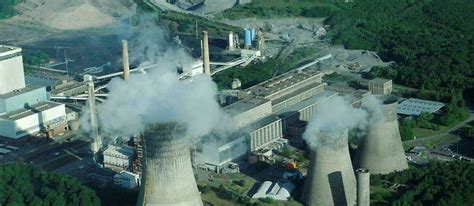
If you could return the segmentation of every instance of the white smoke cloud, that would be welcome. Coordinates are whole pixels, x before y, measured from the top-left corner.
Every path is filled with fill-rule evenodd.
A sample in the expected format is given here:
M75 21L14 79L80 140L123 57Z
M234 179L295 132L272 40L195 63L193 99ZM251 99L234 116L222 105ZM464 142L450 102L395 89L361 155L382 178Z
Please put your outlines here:
M318 134L322 131L327 132L337 132L342 131L346 129L350 129L357 128L362 129L366 127L368 115L366 111L360 108L353 108L349 99L342 97L338 96L320 103L316 108L316 113L314 118L310 120L306 129L303 135L303 138L312 149L316 148L319 144Z
M361 106L366 110L367 110L369 117L368 116L368 121L370 124L377 123L384 120L383 107L383 102L374 95L370 95L368 96L363 98L362 101Z
M101 136L105 138L117 136L128 136L143 132L147 124L165 122L178 122L187 126L186 137L198 137L207 134L213 130L225 130L231 128L230 118L225 115L216 100L217 87L210 77L204 75L185 81L179 80L176 68L192 62L192 57L183 50L170 42L167 33L152 24L145 23L139 35L130 41L130 59L140 64L157 64L156 68L147 70L146 74L131 74L129 81L125 81L120 78L115 78L108 83L107 87L109 91L107 100L103 104L96 105ZM81 118L81 126L83 130L90 131L89 112L87 107Z

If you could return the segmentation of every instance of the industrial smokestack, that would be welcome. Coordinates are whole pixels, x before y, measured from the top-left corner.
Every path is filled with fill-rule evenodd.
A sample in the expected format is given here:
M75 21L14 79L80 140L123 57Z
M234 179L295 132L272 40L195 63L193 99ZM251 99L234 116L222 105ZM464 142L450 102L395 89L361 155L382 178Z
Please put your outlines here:
M128 41L126 40L122 40L122 47L123 65L123 79L125 80L129 80L130 72L129 58L128 49Z
M203 31L203 56L204 70L204 74L209 75L209 77L211 73L210 70L210 63L209 48L208 35L207 31Z
M145 142L145 158L144 171L142 181L142 185L139 198L138 205L164 205L195 206L202 206L203 204L197 187L192 168L190 152L190 140L184 137L186 130L183 126L176 123L165 123L163 124L152 124L147 126L144 136Z
M228 38L228 47L229 51L233 51L235 48L234 40L234 36L233 32L230 32Z
M88 96L90 115L90 119L92 132L92 136L91 149L94 154L98 152L102 146L102 141L99 135L98 128L97 115L95 97L95 90L94 86L93 77L90 75L84 75L84 81L87 85L88 91Z
M349 153L348 144L348 130L345 129L341 131L320 131L319 133L311 135L317 135L318 146L316 148L312 148L310 159L310 163L307 176L305 182L302 198L306 205L322 205L326 206L337 205L353 205L356 201L356 181Z
M370 204L370 174L368 169L361 168L356 170L357 184L357 206L369 206Z
M387 174L396 171L400 171L408 168L408 165L402 144L396 112L398 104L396 97L392 96L378 96L378 99L383 103L380 108L382 116L378 121L368 123L369 124L366 138L362 139L359 144L356 159L359 168L367 168L373 174ZM374 115L374 111L369 115Z

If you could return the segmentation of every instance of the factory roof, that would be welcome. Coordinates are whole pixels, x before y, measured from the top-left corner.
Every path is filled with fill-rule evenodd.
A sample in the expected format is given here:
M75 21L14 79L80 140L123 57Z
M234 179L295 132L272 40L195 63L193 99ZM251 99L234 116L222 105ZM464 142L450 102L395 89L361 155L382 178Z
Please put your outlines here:
M253 128L254 130L259 129L265 126L277 121L281 119L281 118L276 115L270 115L261 119L250 125L249 126L248 128Z
M0 119L15 121L32 115L38 113L45 111L58 106L62 105L63 104L47 101L43 102L41 102L37 104L29 106L28 108L24 108L0 115Z
M308 85L298 89L290 93L276 99L272 102L273 104L274 105L282 102L292 97L302 93L309 90L313 88L319 87L323 87L326 86L326 83L323 83L315 82Z
M388 82L389 82L393 81L389 79L377 78L375 78L371 80L370 79L369 83L382 84L384 84Z
M21 52L21 48L8 46L2 45L0 45L0 56L4 56L12 54L17 52Z
M253 97L249 97L238 101L223 108L226 113L232 116L235 116L251 109L259 106L267 102L269 102L270 101L262 98Z
M104 150L104 155L123 155L129 157L130 157L134 154L134 150L132 148L119 146L109 145L105 151Z
M338 93L333 91L325 90L322 91L322 92L312 97L302 101L298 103L286 108L282 110L277 112L277 114L281 115L282 114L294 112L298 111L313 104L323 101L331 97L333 97L337 95Z
M291 194L295 187L292 183L287 182L283 183L266 181L261 184L261 185L257 192L251 197L254 198L263 198L270 197L277 200L287 200L291 195Z
M256 95L265 97L285 89L292 87L305 80L318 75L322 75L322 73L316 70L310 69L306 69L304 70L293 70L261 83L250 88L246 90Z
M410 98L406 100L399 104L397 111L398 114L411 115L415 115L415 116L419 115L423 112L434 113L446 105L444 103L432 101L413 98Z
M25 88L14 90L8 93L2 94L0 94L0 99L6 99L22 94L30 92L45 87L31 85L27 85Z

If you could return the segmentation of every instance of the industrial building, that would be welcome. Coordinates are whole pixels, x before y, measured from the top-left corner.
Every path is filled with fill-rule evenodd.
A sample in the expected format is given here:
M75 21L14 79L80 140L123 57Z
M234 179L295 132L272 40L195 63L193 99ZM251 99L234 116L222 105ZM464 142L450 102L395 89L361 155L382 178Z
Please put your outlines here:
M202 138L200 142L196 144L195 155L195 163L197 163L198 167L219 171L226 166L226 164L232 161L244 156L249 153L248 140L248 134L242 133L237 133L229 135L223 136L216 134L212 134Z
M131 166L132 161L134 157L134 150L131 148L120 146L108 145L107 149L103 152L103 162L105 167L108 168L119 171L124 170L129 170Z
M368 85L369 91L370 91L375 95L387 95L391 94L392 90L392 80L384 79L380 78L376 78L374 79L369 81Z
M291 194L295 188L295 187L292 183L288 182L282 182L284 183L276 182L266 181L261 184L261 185L258 190L258 191L251 197L256 199L261 198L271 198L275 200L286 201L291 197Z
M446 105L442 103L434 101L425 100L413 98L410 98L400 103L397 109L397 113L399 114L413 116L417 116L424 112L430 113L434 113L439 111L439 110Z
M52 135L62 133L67 127L65 106L66 105L48 101L44 101L36 104L29 105L24 108L5 113L0 115L0 136L15 140L42 131L52 136Z
M14 111L25 107L25 105L31 105L46 101L48 100L47 93L45 87L28 86L21 88L16 88L8 93L0 94L0 114Z
M258 122L254 123L254 129L251 130L250 135L250 151L252 152L266 147L272 143L278 142L285 143L283 140L282 119L276 116L272 115L265 118Z
M121 172L114 175L113 180L114 184L118 185L123 188L128 189L133 189L140 186L140 179L139 175L131 172L125 171L121 171Z
M25 80L23 66L22 49L20 48L0 45L0 94L5 94L25 87Z
M249 97L238 101L230 105L223 108L223 110L233 118L235 122L236 127L240 128L263 118L272 114L272 106L271 101L266 99L260 98Z

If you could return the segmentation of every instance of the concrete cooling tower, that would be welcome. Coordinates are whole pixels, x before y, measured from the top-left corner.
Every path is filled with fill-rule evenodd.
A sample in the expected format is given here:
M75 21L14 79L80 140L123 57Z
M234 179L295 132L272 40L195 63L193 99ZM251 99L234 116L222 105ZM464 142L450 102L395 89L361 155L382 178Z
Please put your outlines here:
M356 161L359 168L366 168L373 174L386 174L397 171L408 169L408 165L402 144L396 112L398 104L397 99L392 96L380 96L379 99L383 100L382 110L383 116L380 121L373 123L369 125L366 138L361 140L356 157Z
M141 189L137 205L144 206L202 206L203 204L200 194L197 187L191 164L190 147L189 140L184 137L186 130L183 126L176 123L166 123L164 124L156 124L148 125L144 135L145 145L145 159L143 176Z
M310 164L304 187L302 197L303 201L306 205L311 206L354 205L356 201L356 181L349 153L348 144L348 130L333 132L320 132L316 138L318 138L317 148L312 150L310 158Z

